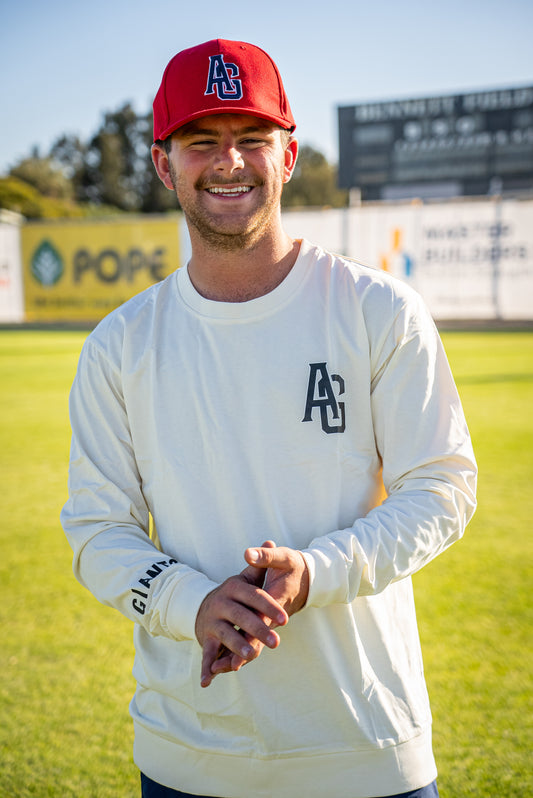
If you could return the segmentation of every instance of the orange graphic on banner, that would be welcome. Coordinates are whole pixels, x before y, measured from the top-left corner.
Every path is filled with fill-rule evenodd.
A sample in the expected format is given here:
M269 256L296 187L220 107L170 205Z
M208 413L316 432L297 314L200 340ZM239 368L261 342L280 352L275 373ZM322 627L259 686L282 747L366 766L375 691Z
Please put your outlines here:
M399 228L393 228L391 236L391 246L389 250L386 254L380 254L380 266L383 271L393 273L401 277L411 277L413 268L413 261L403 248L403 231Z

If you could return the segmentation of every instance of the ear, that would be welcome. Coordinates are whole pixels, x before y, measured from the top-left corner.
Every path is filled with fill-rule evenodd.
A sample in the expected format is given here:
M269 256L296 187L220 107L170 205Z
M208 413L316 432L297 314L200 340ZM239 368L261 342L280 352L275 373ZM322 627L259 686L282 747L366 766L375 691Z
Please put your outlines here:
M285 152L285 161L283 181L284 183L288 183L291 177L295 167L298 153L298 142L296 138L291 137L288 142Z
M159 144L154 143L152 146L151 151L152 160L157 173L162 182L169 190L173 191L174 189L170 173L170 169L169 158L164 148Z

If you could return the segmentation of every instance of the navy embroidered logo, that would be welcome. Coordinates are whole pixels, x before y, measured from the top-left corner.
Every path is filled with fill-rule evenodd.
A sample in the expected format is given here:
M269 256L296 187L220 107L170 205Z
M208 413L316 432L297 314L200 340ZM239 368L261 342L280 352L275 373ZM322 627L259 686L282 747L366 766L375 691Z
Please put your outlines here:
M210 95L216 93L220 100L239 100L243 97L242 86L242 81L237 79L239 72L238 67L232 63L225 63L223 54L209 56L210 60L209 71L205 95Z
M342 396L345 392L345 384L343 378L336 374L329 375L327 369L327 362L321 363L311 363L305 411L303 422L312 421L315 408L319 410L322 429L328 434L345 432L345 403L337 400L337 396ZM335 393L333 383L338 387Z

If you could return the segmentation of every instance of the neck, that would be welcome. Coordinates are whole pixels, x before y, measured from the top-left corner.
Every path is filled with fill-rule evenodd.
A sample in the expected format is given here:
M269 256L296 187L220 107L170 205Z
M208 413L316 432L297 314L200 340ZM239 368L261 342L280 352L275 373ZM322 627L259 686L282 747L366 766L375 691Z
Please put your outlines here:
M195 231L191 230L192 255L188 268L190 279L198 293L210 300L228 302L242 302L254 299L271 292L285 279L295 262L299 251L299 242L293 240L282 230L280 235L265 237L253 243L241 242L239 247L222 249L211 245L195 235Z

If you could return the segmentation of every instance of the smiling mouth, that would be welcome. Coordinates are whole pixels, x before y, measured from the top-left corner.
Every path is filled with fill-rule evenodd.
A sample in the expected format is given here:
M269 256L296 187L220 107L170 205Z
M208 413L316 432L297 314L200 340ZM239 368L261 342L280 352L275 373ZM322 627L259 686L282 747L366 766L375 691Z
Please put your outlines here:
M217 186L207 188L208 193L212 194L237 197L248 193L252 190L252 186L243 185L241 186L229 188Z

